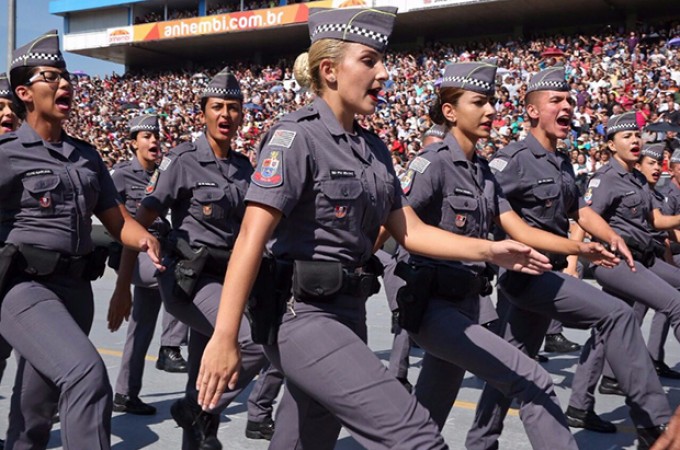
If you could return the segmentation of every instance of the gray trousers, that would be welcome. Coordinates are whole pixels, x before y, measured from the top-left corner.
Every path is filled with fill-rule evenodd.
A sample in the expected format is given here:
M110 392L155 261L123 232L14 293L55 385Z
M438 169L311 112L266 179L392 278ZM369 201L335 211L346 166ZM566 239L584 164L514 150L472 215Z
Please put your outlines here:
M676 339L680 340L680 273L680 269L657 258L655 264L649 268L645 268L642 264L636 262L636 272L630 271L626 265L622 263L615 268L609 269L598 267L594 269L595 278L602 285L604 290L623 299L629 303L638 302L652 308L666 316L675 332ZM611 366L611 361L602 357L602 349L593 348L592 338L586 342L590 354L587 359L588 370L582 373L583 377L574 376L574 380L569 404L580 409L592 409L594 405L594 390L601 374L618 379L617 375ZM650 377L657 378L655 372ZM644 356L649 359L648 353Z
M115 393L138 397L142 386L142 380L145 364L145 357L151 343L155 329L158 316L162 303L155 274L156 270L148 255L144 253L140 253L133 273L134 299L130 316L120 369L116 382ZM177 347L187 342L188 327L164 310L163 315L163 329L161 339L161 346L170 346Z
M524 288L518 297L507 296L511 304L502 332L505 339L531 356L535 356L552 317L568 325L593 328L594 336L592 346L596 351L588 354L601 354L609 360L623 389L628 395L626 400L634 423L639 427L649 427L667 423L671 415L670 406L654 369L632 309L622 301L604 293L598 289L573 277L557 272L548 272L536 277L527 276ZM473 425L467 436L466 446L470 449L494 449L502 430L502 425L511 401L500 392L487 384L479 401ZM574 377L584 370L584 352Z
M570 432L555 392L551 377L540 365L497 335L477 323L479 316L479 297L475 296L454 302L438 298L431 299L418 333L412 333L412 337L426 352L416 387L416 396L420 403L426 407L439 427L443 428L455 400L466 370L483 379L505 396L518 399L521 403L520 415L533 449L578 449Z
M425 408L418 403L388 371L366 344L365 307L363 299L341 295L331 304L291 302L279 331L277 344L264 347L272 364L286 375L286 389L276 414L276 432L269 448L285 450L301 449L318 450L334 449L341 425L366 449L443 449L447 447Z
M88 338L94 312L93 295L89 281L62 276L54 276L35 281L29 280L17 281L4 297L1 309L0 332L18 354L18 368L11 403L6 448L16 450L46 448L49 440L53 414L58 410L61 418L61 438L64 449L110 449L112 394L106 368L97 350Z
M195 294L191 303L173 295L174 275L174 264L169 264L166 270L158 276L159 288L166 310L191 328L189 340L188 371L188 378L186 388L186 398L197 405L198 392L196 388L196 382L204 350L213 332L220 300L223 280L216 277L202 275L198 281ZM249 323L244 317L241 323L238 339L241 353L241 365L237 387L233 390L225 391L217 405L210 413L220 414L244 389L268 362L265 356L261 345L256 344L252 341ZM189 440L186 431L183 438L183 450L190 450Z
M670 329L670 323L666 315L657 311L654 311L647 342L647 347L651 357L655 361L665 361L665 352L664 348ZM649 307L643 303L636 302L634 306L634 311L639 322L641 325L649 308Z
M273 404L281 389L284 379L283 374L272 365L267 365L260 373L248 398L247 405L247 417L249 421L260 422L272 417L273 409Z
M396 299L398 290L405 285L405 281L394 274L397 263L408 259L408 254L403 248L399 247L396 254L392 255L382 250L378 250L375 254L379 259L382 264L384 269L383 280L383 285L390 310L394 313L399 308ZM392 332L394 336L388 367L388 372L396 378L406 379L408 375L409 363L409 358L411 347L411 341L407 332L400 328L398 324L393 322L392 325Z

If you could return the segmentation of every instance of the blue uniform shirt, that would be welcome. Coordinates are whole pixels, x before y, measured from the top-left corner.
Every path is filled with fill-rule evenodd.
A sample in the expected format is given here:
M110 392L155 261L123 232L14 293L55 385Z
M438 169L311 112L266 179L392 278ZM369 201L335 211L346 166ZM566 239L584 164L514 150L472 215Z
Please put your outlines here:
M348 266L362 265L369 259L380 227L386 220L390 211L402 207L402 194L386 146L378 137L355 124L356 133L346 133L324 100L318 97L312 104L286 116L263 137L259 151L258 164L245 200L274 207L287 216L281 222L267 248L277 258L293 260L339 261Z
M0 241L16 244L30 244L41 248L58 251L67 255L84 255L94 250L91 238L92 224L91 217L118 205L118 196L108 171L96 149L89 144L64 134L62 142L58 144L46 143L25 121L16 132L8 133L0 137L0 232Z

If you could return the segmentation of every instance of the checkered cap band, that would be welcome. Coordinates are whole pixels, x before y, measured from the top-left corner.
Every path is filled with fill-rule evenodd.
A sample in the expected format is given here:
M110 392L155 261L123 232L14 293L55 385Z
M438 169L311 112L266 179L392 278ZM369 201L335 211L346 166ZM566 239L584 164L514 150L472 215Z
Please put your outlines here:
M0 89L0 98L6 98L11 97L11 92L10 90Z
M23 61L25 63L21 65L27 65L28 60L42 61L53 62L57 62L64 61L61 54L37 53L27 53L16 58L12 60L11 66L15 66L19 62Z
M663 158L663 151L666 145L660 144L654 144L643 147L640 155L649 157L658 161L661 161Z
M636 114L633 112L628 112L610 117L606 131L607 136L611 136L617 132L626 131L638 131L639 129L636 118Z
M680 162L680 149L674 151L670 159L670 162L676 163Z
M336 34L340 34L344 36L347 32L370 39L375 41L383 46L387 46L388 42L389 36L375 31L364 28L346 24L321 24L315 28L311 35L312 41L314 41L319 34L327 34L334 35L328 37L336 37Z
M627 123L622 123L614 125L610 127L607 127L607 135L611 135L621 131L627 131L629 130L634 131L638 131L639 127L635 123L631 123L625 122Z
M132 133L140 131L157 131L159 130L158 126L152 125L147 125L141 124L139 125L135 125L130 128L130 132Z
M566 81L548 80L546 81L538 81L534 83L530 83L527 89L527 92L543 90L565 91L569 90L569 86Z
M240 89L229 89L221 88L207 87L203 93L203 97L215 97L238 98L242 98L242 93Z
M448 77L443 77L441 87L455 87L468 88L471 86L476 87L484 91L493 91L494 87L490 83L480 80L474 78L457 76L452 76Z

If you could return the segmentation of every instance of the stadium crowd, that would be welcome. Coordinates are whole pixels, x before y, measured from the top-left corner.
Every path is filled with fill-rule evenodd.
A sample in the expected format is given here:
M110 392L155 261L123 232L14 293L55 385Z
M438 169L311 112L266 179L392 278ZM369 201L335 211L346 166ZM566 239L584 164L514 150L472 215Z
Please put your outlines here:
M451 62L496 58L500 68L496 96L497 113L491 138L478 144L480 153L486 157L510 142L524 137L528 128L522 103L529 77L544 67L561 62L566 66L576 110L573 121L571 136L563 142L563 149L570 152L577 176L584 178L610 159L604 138L604 130L610 115L635 109L640 126L661 122L680 123L680 41L671 39L680 35L680 24L675 22L658 26L642 23L635 31L607 28L598 34L501 41L478 41L473 44L449 45L434 43L415 51L389 52L386 60L391 79L386 83L378 113L363 119L365 125L380 135L392 150L398 171L421 149L421 134L431 126L428 110L445 65ZM157 72L146 71L101 77L80 76L75 83L76 109L68 124L69 132L95 144L109 166L130 156L126 144L126 126L129 118L142 112L157 113L161 117L163 141L166 150L201 133L197 97L221 63L211 67L197 67L192 70ZM311 100L311 94L301 89L292 77L292 61L282 60L278 64L267 66L237 64L232 68L243 85L245 114L243 124L235 142L237 150L253 156L259 137L282 115ZM644 137L649 141L668 140L670 150L680 147L673 132L651 132Z

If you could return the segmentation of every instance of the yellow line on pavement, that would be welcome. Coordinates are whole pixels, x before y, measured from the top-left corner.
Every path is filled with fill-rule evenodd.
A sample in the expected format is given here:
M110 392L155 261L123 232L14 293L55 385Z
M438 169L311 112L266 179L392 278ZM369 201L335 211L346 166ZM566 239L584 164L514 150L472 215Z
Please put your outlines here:
M454 407L470 410L475 410L478 404L471 402L459 401L455 401L454 403ZM518 416L518 410L516 409L511 408L508 412L509 417L510 416Z
M108 349L101 348L97 348L98 352L103 355L111 356L122 357L123 353L120 351ZM145 357L145 361L156 362L158 358L154 356L146 355Z

